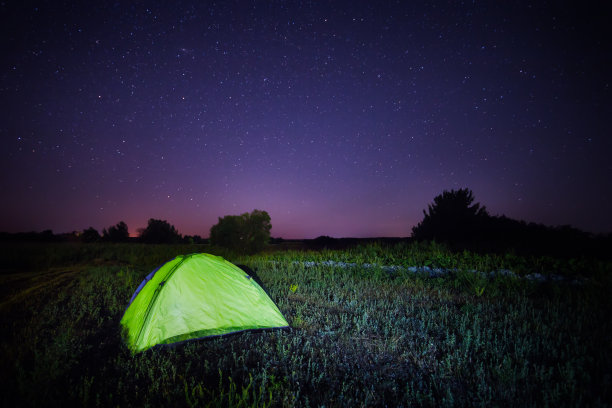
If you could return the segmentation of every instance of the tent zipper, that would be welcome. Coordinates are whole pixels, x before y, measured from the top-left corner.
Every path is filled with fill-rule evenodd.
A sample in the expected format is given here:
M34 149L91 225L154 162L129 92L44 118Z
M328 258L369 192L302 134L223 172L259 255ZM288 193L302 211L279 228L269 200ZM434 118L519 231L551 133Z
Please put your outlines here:
M151 309L163 287L167 281L176 270L185 260L192 255L187 255L170 270L158 285L151 300L148 305L143 322L136 338L135 344L137 345L139 341L145 326L147 325L150 318Z

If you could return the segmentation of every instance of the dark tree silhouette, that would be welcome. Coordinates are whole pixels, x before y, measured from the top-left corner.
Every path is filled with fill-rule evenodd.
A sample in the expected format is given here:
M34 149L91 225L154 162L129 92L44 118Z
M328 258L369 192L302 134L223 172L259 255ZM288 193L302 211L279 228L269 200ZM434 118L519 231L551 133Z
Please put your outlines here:
M82 242L87 243L95 242L100 241L101 237L97 230L93 227L89 227L89 228L83 231L80 237Z
M145 243L159 244L166 243L179 243L183 239L174 226L163 220L151 219L148 220L148 226L140 231L140 240Z
M479 203L473 204L474 198L472 191L466 188L457 190L445 191L441 194L435 197L433 204L428 204L428 211L423 211L424 215L424 219L416 226L412 230L412 237L419 240L434 240L446 242L455 242L460 240L473 239L478 238L483 224L489 216L485 207L480 205Z
M271 219L267 212L255 209L250 213L246 213L239 215L229 215L219 218L219 222L211 228L210 235L210 244L228 248L240 253L254 253L263 250L270 239Z
M202 244L206 242L201 236L197 235L192 235L194 236L189 235L185 235L182 239L182 242L188 244Z
M128 228L126 222L121 221L115 225L103 230L103 235L102 239L105 241L116 242L127 242L129 239L129 235Z
M329 236L319 236L311 241L310 246L314 248L321 249L338 249L339 243L340 243L338 239L333 238Z
M511 219L505 216L490 216L483 205L474 202L473 192L467 189L445 191L434 198L434 202L428 206L428 211L424 211L424 218L413 230L412 237L418 240L434 240L450 244L452 248L482 251L505 252L510 250L521 254L538 255L551 255L563 257L583 256L589 254L609 254L610 242L603 239L595 239L592 235L567 225L557 227L553 227Z
M0 232L0 241L30 242L57 242L61 241L61 237L54 234L52 230L45 230L41 232L33 232L35 231L28 232L12 233Z

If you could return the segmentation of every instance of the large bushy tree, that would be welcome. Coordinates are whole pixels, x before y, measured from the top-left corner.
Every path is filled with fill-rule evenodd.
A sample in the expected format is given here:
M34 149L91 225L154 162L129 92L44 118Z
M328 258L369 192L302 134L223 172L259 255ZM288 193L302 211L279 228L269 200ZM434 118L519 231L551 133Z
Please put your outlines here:
M610 254L610 239L596 239L589 234L567 225L558 227L553 227L512 219L505 216L490 216L484 206L474 202L473 192L467 189L445 191L434 198L434 202L428 206L428 210L424 212L424 218L412 231L413 238L420 240L434 240L448 243L455 248L466 248L483 251L506 252L510 251L532 255L551 255L561 257L574 257L589 254Z
M220 218L217 224L211 227L210 236L210 244L232 249L237 252L244 253L254 253L263 250L270 239L271 219L267 212L255 209L250 213L246 213L239 215L228 215Z
M445 191L441 194L435 197L433 203L428 205L428 211L423 210L424 216L423 220L416 226L412 230L412 237L421 240L433 240L449 242L456 242L462 240L468 240L477 238L482 230L483 225L489 217L485 207L476 202L474 205L474 196L471 190L466 188L457 190Z
M97 230L93 227L89 227L89 228L83 231L80 237L82 242L87 243L95 242L100 241L101 237Z
M128 228L126 222L121 221L115 225L103 230L103 235L102 237L104 241L117 242L127 242L129 239L129 235Z
M179 243L183 239L174 226L163 220L154 219L150 218L147 227L139 231L140 233L139 237L142 242L155 244L170 243Z

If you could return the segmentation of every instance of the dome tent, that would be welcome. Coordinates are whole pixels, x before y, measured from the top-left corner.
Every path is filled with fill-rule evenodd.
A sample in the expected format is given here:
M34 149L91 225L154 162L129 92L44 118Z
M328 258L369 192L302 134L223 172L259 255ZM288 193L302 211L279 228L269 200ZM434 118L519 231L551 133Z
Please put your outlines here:
M282 314L267 294L251 276L233 264L220 257L203 253L178 256L149 274L136 290L121 320L129 348L134 352L143 351L158 344L168 344L191 339L222 335L251 329L283 328L289 326Z

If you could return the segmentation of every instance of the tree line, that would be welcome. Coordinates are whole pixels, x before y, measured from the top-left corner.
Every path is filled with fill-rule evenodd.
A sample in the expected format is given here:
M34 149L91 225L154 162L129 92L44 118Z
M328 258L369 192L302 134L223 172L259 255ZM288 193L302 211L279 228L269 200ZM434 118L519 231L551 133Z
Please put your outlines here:
M612 235L596 236L569 226L553 227L511 219L505 216L494 216L488 213L486 207L476 202L472 190L464 189L444 191L434 198L423 213L423 220L413 227L411 237L405 239L421 241L434 241L447 244L451 249L501 252L510 250L520 253L546 254L568 256L610 254ZM243 253L254 253L263 250L268 243L283 243L282 239L270 239L271 219L268 212L256 209L249 213L219 217L218 223L212 226L208 240L198 235L181 235L176 228L165 220L149 219L146 227L139 229L137 237L130 237L127 224L123 221L102 230L101 235L95 228L90 227L79 233L55 235L49 229L40 233L0 234L0 240L39 241L80 241L85 243L100 242L140 242L150 244L206 243ZM355 239L341 240L327 236L321 236L313 240L305 240L306 247L314 249L323 248L332 249L358 245L361 240Z
M267 212L255 209L250 213L246 213L239 215L229 215L219 218L218 223L211 227L209 241L198 235L191 235L182 236L174 226L165 220L149 219L146 227L138 230L138 237L130 238L127 224L122 221L113 226L103 229L102 235L92 226L80 233L80 240L85 243L98 242L125 242L136 241L149 244L173 244L186 243L199 244L209 242L213 245L224 247L239 252L255 253L262 250L270 239L271 219Z
M35 232L11 234L5 233L0 233L0 241L27 241L46 242L79 241L85 243L107 242L114 243L139 242L149 244L200 244L209 243L213 245L227 248L236 252L253 253L263 250L270 240L271 218L266 211L256 209L249 213L219 217L218 223L211 227L209 239L204 239L198 235L181 235L175 227L165 220L149 218L146 228L138 229L138 237L130 237L127 224L123 221L102 230L102 234L92 226L80 232L56 235L50 230L46 230L40 233Z
M423 213L424 217L412 230L412 238L416 240L443 242L455 249L465 249L489 252L504 252L509 250L524 254L541 254L559 256L603 255L610 257L611 234L596 236L567 225L553 227L512 219L503 215L499 216L490 215L485 206L476 202L472 190L464 189L446 191L435 197L433 201Z

